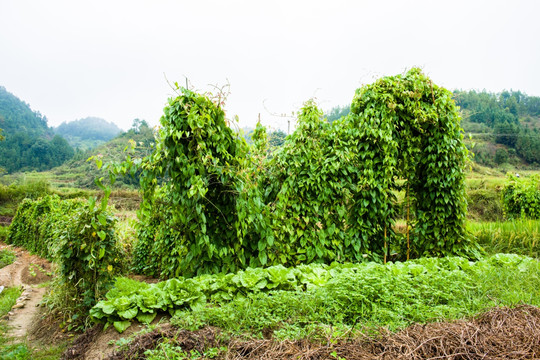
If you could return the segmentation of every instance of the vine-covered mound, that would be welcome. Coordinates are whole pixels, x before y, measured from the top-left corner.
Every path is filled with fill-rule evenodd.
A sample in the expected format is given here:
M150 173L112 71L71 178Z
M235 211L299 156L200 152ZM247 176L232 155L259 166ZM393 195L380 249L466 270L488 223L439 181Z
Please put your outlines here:
M24 247L31 252L46 258L58 264L57 274L61 284L71 292L68 300L84 314L106 292L114 275L121 272L123 253L117 241L117 236L114 228L116 221L107 207L106 197L99 206L93 198L88 201L77 199L62 200L56 195L49 195L35 200L25 199L20 205L10 226L6 243Z
M249 145L229 127L221 106L222 101L184 89L178 97L170 100L161 119L161 126L154 153L140 162L143 200L139 214L140 223L135 251L135 270L148 275L165 277L192 276L208 273L231 272L252 267L279 265L293 266L303 263L353 262L388 259L392 248L403 259L411 257L457 255L471 258L477 256L475 247L464 228L466 201L464 186L464 167L467 155L460 131L460 118L450 92L433 84L419 69L413 69L403 75L383 78L356 91L349 117L329 124L313 101L308 101L299 113L297 127L278 150L269 153L265 129L259 124L254 134L254 146ZM412 214L409 222L410 236L400 237L392 231L398 207L395 193L404 189Z

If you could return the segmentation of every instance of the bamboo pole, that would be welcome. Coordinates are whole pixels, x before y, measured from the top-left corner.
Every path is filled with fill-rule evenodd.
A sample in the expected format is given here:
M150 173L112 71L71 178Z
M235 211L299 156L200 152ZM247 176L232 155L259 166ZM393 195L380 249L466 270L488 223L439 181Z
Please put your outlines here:
M407 180L407 195L406 193L407 201L407 217L406 226L407 246L407 260L409 260L410 256L410 241L409 232L410 212L410 207L409 188L409 183Z
M387 262L387 228L385 224L384 233L384 264L388 263Z

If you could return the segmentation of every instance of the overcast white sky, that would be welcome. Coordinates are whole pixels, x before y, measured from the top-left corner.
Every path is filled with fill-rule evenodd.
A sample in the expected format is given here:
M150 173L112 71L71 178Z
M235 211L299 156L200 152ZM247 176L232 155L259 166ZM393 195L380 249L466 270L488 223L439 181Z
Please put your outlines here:
M135 117L145 119L152 124L157 124L167 100L173 93L166 80L185 84L185 76L196 89L212 90L211 84L223 85L229 82L231 91L226 107L228 117L239 116L240 126L255 125L259 112L264 125L286 129L287 119L271 115L297 111L308 98L315 97L325 111L336 105L349 104L356 88L381 76L401 73L412 66L419 66L438 84L451 89L485 89L496 92L506 89L521 90L530 95L540 96L540 1L432 1L279 1L176 1L156 0L152 1L0 0L0 84L47 117L51 126L89 116L101 117L127 130Z

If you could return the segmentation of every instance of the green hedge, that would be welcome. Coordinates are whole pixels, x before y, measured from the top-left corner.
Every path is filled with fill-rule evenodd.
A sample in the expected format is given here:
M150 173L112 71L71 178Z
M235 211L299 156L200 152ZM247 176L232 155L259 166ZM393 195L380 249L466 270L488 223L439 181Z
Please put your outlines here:
M59 265L58 271L60 283L69 285L75 292L73 299L83 314L103 295L110 285L113 275L121 272L123 255L114 230L116 220L107 209L106 202L102 202L101 207L93 198L88 201L78 199L70 200L62 200L56 195L42 197L36 201L25 199L20 205L9 229L7 243L24 247L31 252L55 262Z

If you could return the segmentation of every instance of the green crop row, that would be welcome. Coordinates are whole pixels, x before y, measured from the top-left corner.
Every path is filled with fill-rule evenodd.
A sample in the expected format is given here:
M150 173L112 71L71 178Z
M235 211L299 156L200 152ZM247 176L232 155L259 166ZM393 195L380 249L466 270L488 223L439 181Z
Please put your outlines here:
M522 219L513 219L515 220L491 222L468 222L468 229L476 238L480 246L482 246L488 254L503 253L511 253L529 256L535 258L540 258L540 220Z
M279 299L282 294L295 294L297 301L286 310L301 313L304 308L314 306L313 298L332 299L325 306L335 310L332 316L325 320L330 321L332 317L340 318L342 322L351 323L367 313L386 308L408 314L418 301L427 306L432 317L443 316L448 310L448 304L467 297L466 293L481 288L477 282L480 277L502 268L512 270L530 272L535 285L531 287L530 299L520 297L520 301L531 302L531 299L540 299L540 266L537 260L517 255L499 254L475 263L460 257L442 258L424 258L404 263L389 263L385 265L375 263L322 265L318 264L304 265L289 269L282 266L250 269L231 274L205 275L189 279L177 278L154 284L148 284L124 278L118 278L114 288L107 293L106 300L101 301L89 312L94 319L112 324L121 333L135 320L146 323L151 322L159 311L178 315L185 319L193 312L207 316L209 311L216 315L222 306L247 302L247 308L255 299L273 302L268 299ZM401 303L394 303L394 299L400 299ZM219 321L214 325L222 325Z

